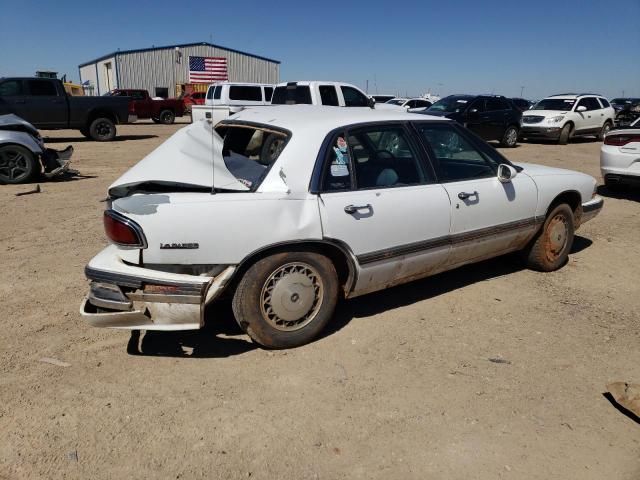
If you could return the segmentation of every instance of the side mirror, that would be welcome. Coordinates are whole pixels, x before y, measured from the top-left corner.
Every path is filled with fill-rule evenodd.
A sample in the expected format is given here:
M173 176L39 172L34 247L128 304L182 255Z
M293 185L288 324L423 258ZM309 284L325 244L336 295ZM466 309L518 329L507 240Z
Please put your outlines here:
M498 167L498 172L497 179L502 183L507 183L511 181L518 173L516 169L510 165L506 164L500 164Z
M370 108L375 109L375 100L373 98L369 97L368 98L368 105Z
M576 109L577 112L583 112L587 110L587 107L583 105L582 106L578 106Z

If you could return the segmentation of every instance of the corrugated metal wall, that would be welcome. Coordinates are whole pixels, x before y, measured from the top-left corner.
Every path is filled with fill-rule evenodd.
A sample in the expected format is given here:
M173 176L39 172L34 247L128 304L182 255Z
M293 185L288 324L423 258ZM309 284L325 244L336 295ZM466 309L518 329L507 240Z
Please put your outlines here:
M93 88L92 94L97 96L105 93L112 89L117 88L117 77L115 69L115 57L112 57L101 60L101 61L80 67L80 79L81 83L89 80L90 84ZM110 69L105 68L107 64L110 64Z
M174 49L151 50L142 52L122 53L117 54L118 88L140 88L148 90L151 95L155 95L156 88L167 88L171 97L175 96L175 84L188 83L189 56L227 57L229 81L267 83L279 83L279 64L228 50L202 45L179 48L180 54Z

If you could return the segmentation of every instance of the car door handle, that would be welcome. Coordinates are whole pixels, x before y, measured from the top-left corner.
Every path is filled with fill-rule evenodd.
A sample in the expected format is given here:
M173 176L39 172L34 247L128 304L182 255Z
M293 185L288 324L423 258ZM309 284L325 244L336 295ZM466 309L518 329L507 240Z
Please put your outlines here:
M344 211L349 214L353 214L360 210L370 209L373 207L369 204L364 204L366 205L348 205L344 207Z
M23 104L27 102L24 100L15 100L16 101L13 103L19 104Z
M462 200L468 199L470 197L479 195L477 191L475 191L470 193L468 192L462 192L458 193L458 198Z

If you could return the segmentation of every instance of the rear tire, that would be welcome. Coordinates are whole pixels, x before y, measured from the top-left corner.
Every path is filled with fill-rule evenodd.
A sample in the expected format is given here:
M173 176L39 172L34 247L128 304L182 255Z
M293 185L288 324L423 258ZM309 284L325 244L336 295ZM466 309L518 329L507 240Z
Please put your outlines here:
M608 132L610 131L612 127L611 122L607 121L606 121L597 136L597 140L602 141L603 141Z
M338 297L338 277L333 263L325 256L309 252L288 252L271 255L256 262L245 272L236 289L232 303L233 314L241 328L257 343L265 347L277 349L297 347L308 343L317 337L333 316Z
M501 141L501 146L509 148L513 148L517 146L518 136L519 135L518 128L514 126L509 126L504 133L503 137Z
M24 147L17 145L5 145L0 147L0 183L13 184L25 183L31 180L39 171L39 163L35 155L29 150Z
M169 110L164 110L160 112L159 119L161 123L166 124L173 124L175 120L175 115L173 111Z
M535 270L546 272L554 271L562 267L566 262L574 241L574 219L573 212L569 205L565 204L559 204L552 209L547 216L542 227L530 244L523 252L528 267Z
M101 142L106 141L110 141L114 139L116 135L116 128L114 123L110 118L101 117L93 120L90 125L89 129L90 137L95 140Z
M568 123L562 129L558 140L558 144L562 145L566 145L568 142L572 132L572 125Z

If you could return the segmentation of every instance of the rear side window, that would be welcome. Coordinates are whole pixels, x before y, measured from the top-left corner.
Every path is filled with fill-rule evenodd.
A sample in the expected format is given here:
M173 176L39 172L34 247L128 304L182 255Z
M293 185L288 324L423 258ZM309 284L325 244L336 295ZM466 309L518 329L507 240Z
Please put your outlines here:
M229 100L246 101L262 101L262 95L261 88L256 86L231 86L229 90Z
M23 95L22 82L21 80L8 80L0 83L0 96L4 97L7 96L16 96Z
M275 88L272 99L272 104L282 105L287 104L312 104L311 94L309 86L291 85L281 86Z
M323 183L322 190L326 192L350 190L352 186L352 166L348 144L345 140L346 136L344 132L340 132L332 139L327 153L328 157L325 162L325 172L323 172Z
M134 90L133 92L132 90L130 96L135 100L143 100L145 97L143 92Z
M267 101L271 101L271 99L273 95L273 87L264 87L264 92L265 96L264 100Z
M37 96L57 96L57 91L54 83L50 81L44 80L27 80L28 90L30 95Z
M332 85L320 85L319 88L321 99L323 105L332 106L339 106L338 96L335 87Z
M368 107L368 100L366 96L354 88L347 86L341 86L342 93L344 98L346 108L347 107Z

